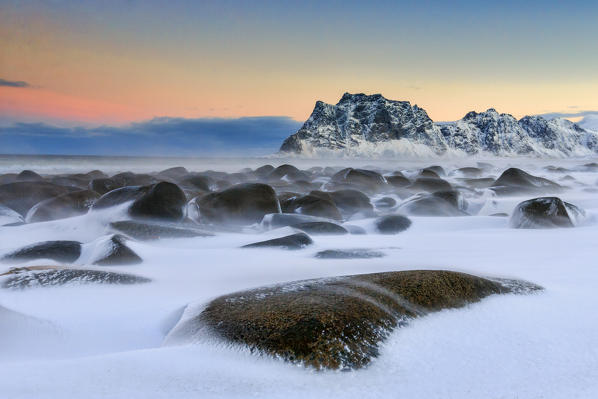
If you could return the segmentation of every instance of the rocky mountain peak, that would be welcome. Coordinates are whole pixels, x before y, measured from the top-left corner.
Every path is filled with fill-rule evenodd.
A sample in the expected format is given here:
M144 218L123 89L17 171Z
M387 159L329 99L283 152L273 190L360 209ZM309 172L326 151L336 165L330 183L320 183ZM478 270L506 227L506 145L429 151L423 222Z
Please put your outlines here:
M470 111L460 121L438 124L433 122L425 110L407 101L389 100L380 94L344 93L337 105L317 101L312 114L299 130L284 141L281 147L282 152L308 153L321 150L334 150L358 152L362 149L370 151L376 146L395 147L400 151L406 149L411 153L423 151L427 154L433 153L442 154L448 151L454 151L470 154L485 152L495 155L544 155L561 156L594 154L598 149L598 133L585 130L576 124L562 119L548 120L540 116L527 116L518 121L512 114L499 113L492 107L483 112Z

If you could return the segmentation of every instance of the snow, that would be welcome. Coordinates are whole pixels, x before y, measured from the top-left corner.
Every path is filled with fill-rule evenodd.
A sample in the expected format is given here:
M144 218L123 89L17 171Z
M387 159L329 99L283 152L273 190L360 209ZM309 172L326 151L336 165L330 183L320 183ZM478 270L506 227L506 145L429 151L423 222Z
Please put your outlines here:
M456 217L412 217L412 228L395 236L375 234L372 219L351 220L350 224L365 227L369 235L341 236L313 236L314 245L294 252L276 249L240 249L240 245L288 234L289 227L261 233L220 233L216 236L127 243L145 261L140 265L108 267L104 270L135 274L153 279L152 283L129 286L98 286L88 285L22 290L0 290L0 398L248 398L342 397L347 398L589 398L598 397L598 320L594 312L598 302L597 235L598 193L586 191L587 186L575 185L559 197L586 210L589 219L578 227L566 229L515 230L508 227L508 218L484 216ZM208 340L189 345L165 345L165 338L188 304L201 306L216 296L263 285L313 278L385 271L421 269L451 269L491 277L526 279L546 289L538 294L493 296L466 308L435 313L410 322L408 326L395 331L381 347L381 355L367 368L352 372L316 372ZM107 221L120 216L118 208L63 220L15 227L0 227L0 254L40 240L77 239L87 244L99 243L106 234ZM387 254L381 258L344 260L313 258L322 249L370 248ZM593 188L598 176L577 165L591 161L550 161L575 170L566 173ZM505 198L490 197L492 212L509 212L528 196ZM562 174L545 172L541 162L527 161L520 165L528 172L557 180ZM417 169L422 165L405 163L403 169ZM492 171L496 175L509 161L504 161ZM0 272L12 265L1 266Z

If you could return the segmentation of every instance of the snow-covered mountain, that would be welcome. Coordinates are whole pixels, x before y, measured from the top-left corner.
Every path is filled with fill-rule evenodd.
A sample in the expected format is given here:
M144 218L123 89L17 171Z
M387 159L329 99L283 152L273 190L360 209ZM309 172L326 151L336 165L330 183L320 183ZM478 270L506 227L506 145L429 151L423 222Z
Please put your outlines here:
M500 114L492 108L482 113L470 112L461 120L449 123L434 123L424 109L405 101L388 100L379 94L370 95L345 93L337 104L333 105L318 101L311 115L298 132L287 138L279 149L283 152L306 153L322 151L349 152L356 155L362 150L370 153L374 147L416 153L442 154L452 152L467 154L488 153L499 156L520 155L555 156L588 155L598 153L598 132L586 130L576 124L564 119L548 120L538 116L527 116L519 120L508 114Z

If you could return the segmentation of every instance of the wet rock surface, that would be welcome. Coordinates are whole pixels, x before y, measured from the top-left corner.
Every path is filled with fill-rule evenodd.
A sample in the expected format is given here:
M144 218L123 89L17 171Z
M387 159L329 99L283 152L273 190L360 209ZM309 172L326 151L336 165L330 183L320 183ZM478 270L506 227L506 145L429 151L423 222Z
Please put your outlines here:
M198 314L186 314L169 335L167 343L198 339L203 335L215 337L229 343L247 346L254 351L318 369L357 369L368 365L379 353L379 345L395 328L405 325L410 319L443 309L462 307L494 294L531 292L540 288L532 284L515 281L495 281L458 272L417 270L413 271L390 272L300 281L226 295L212 301Z

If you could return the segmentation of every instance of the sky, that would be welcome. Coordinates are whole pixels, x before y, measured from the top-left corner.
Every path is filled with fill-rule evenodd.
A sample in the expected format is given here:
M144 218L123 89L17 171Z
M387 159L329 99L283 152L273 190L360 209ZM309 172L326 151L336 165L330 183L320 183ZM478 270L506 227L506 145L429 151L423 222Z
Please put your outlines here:
M336 104L344 92L380 93L390 99L407 100L424 108L434 121L457 120L471 110L482 111L491 107L518 117L530 114L559 113L574 114L598 109L598 2L594 1L418 1L190 1L168 0L118 1L0 0L0 125L45 124L64 128L114 126L147 123L155 118L220 119L236 122L237 118L260 117L288 118L285 128L307 119L317 99Z

